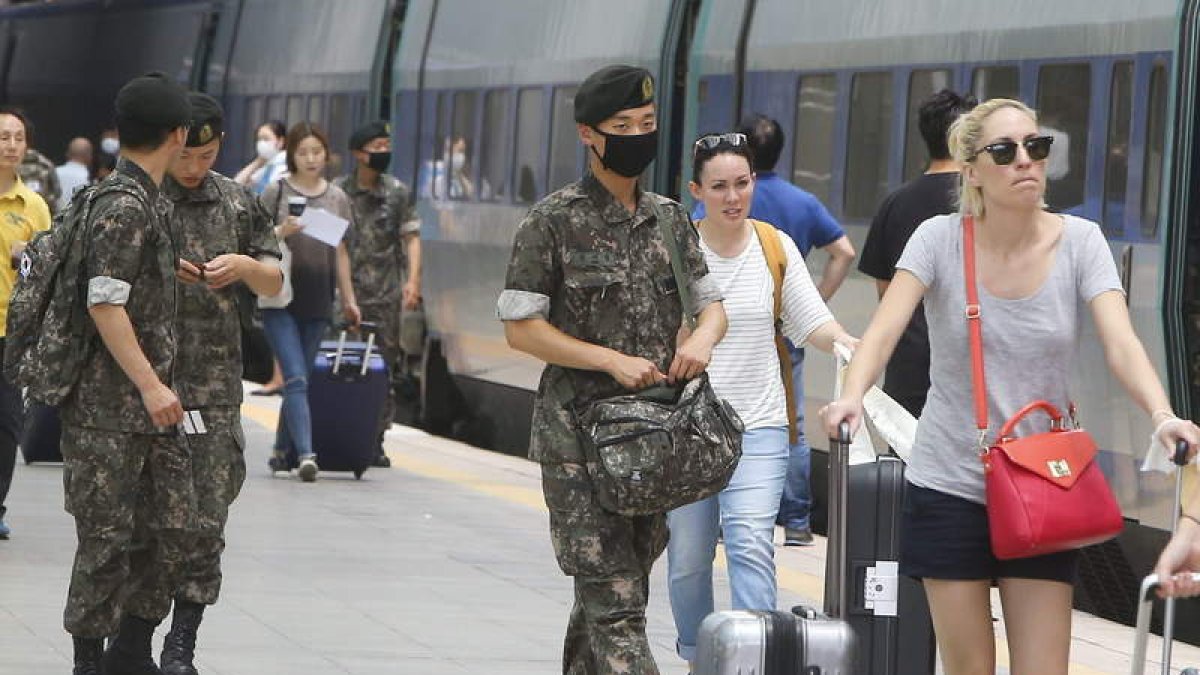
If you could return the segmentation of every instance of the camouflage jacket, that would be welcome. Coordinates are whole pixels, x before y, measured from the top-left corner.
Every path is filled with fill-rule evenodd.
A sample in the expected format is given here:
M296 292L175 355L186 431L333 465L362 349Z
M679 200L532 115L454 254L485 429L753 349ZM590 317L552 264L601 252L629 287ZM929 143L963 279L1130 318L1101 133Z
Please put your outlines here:
M691 286L695 313L721 297L708 272L696 232L681 204L655 194L641 191L635 213L630 213L590 174L581 181L566 186L537 203L518 227L506 280L497 308L501 320L542 318L570 336L626 354L647 358L665 373L672 362L683 315L676 282L654 212L670 219ZM549 364L543 372L535 401L529 456L540 463L583 463L583 458L565 405L571 400L582 403L627 392L606 372L569 369Z
M26 154L17 168L17 172L27 187L41 195L52 212L54 212L61 196L61 186L53 162L33 148L28 148Z
M420 222L409 200L409 188L393 176L382 174L375 190L361 189L353 172L332 181L350 197L354 215L346 241L351 258L352 278L356 296L360 305L385 304L398 304L402 296L402 285L406 272L405 238L410 235L419 235Z
M176 310L175 251L167 226L171 206L148 175L138 165L122 157L106 181L123 182L144 195L145 202L131 194L119 192L101 196L93 206L83 232L91 238L85 250L84 271L87 281L87 303L120 305L126 308L140 347L159 379L171 387L176 347L174 320ZM143 405L139 391L96 334L89 347L90 351L77 387L62 407L63 422L75 426L133 433L159 433L167 430L156 429Z
M239 283L214 291L201 284L178 284L178 307L176 320L178 349L175 371L175 389L185 409L239 405L242 399L242 364L239 302L252 301ZM241 254L257 259L263 256L280 258L279 246L273 231L273 219L260 202L248 189L217 173L211 172L196 189L187 189L168 176L164 181L163 193L173 205L170 228L181 258L198 266L223 254Z

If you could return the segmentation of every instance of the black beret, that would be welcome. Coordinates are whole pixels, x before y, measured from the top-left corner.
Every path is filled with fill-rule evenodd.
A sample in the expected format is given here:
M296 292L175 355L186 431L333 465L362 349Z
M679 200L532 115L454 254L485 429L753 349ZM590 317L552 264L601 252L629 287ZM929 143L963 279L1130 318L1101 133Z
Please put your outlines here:
M354 130L349 140L349 148L352 150L359 150L369 142L377 138L385 138L390 137L390 127L386 122L380 121L375 121L363 124Z
M181 85L171 80L161 73L155 72L132 79L121 88L117 94L115 105L117 119L126 119L162 129L171 129L189 124L191 116L187 90Z
M221 136L223 132L223 109L219 102L207 94L196 92L192 92L187 96L191 112L190 127L186 142L186 147L197 147L205 145Z
M574 99L574 114L576 122L593 126L605 120L622 110L644 106L652 102L654 98L653 78L647 69L625 65L613 65L598 70L583 81Z

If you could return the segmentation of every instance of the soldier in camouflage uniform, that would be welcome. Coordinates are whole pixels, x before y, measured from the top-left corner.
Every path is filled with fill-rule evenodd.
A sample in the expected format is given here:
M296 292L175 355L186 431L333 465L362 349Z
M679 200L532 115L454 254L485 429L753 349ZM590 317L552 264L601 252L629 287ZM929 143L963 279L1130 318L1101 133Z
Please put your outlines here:
M170 206L158 190L167 165L183 145L190 115L185 89L160 75L137 77L121 89L116 98L116 117L124 144L116 171L106 179L106 186L119 187L97 197L83 226L89 242L82 272L87 280L86 304L98 335L92 336L77 385L62 405L65 506L75 519L78 541L64 617L65 628L75 639L75 675L158 672L149 653L154 628L170 610L170 593L177 584L195 511L188 446L177 428L184 414L172 386L176 347L174 319L176 311L175 255L167 227ZM137 523L136 495L143 478L152 503L153 523ZM130 548L136 525L146 527L154 543L147 554L131 555ZM116 636L101 659L102 638Z
M355 171L334 181L350 198L354 214L347 241L352 263L354 289L365 321L374 322L378 327L378 343L389 370L392 385L379 422L379 447L375 466L386 466L390 464L382 446L383 434L390 426L396 415L395 390L403 370L403 355L400 345L400 321L402 311L416 310L420 297L420 223L410 202L408 187L386 172L391 158L390 130L384 122L371 122L355 130L350 139L350 148L356 160Z
M175 591L173 625L165 637L160 664L165 675L196 675L193 659L197 631L205 606L215 604L221 585L220 557L225 545L223 534L229 507L240 491L246 472L240 412L242 393L240 310L253 310L240 305L253 300L238 293L237 282L242 282L254 293L269 296L280 292L283 278L278 262L281 256L271 216L248 189L211 170L223 141L223 111L215 98L194 92L189 97L192 119L185 149L169 167L162 191L174 206L170 224L179 257L179 304L176 317L178 358L175 373L176 390L188 417L183 423L191 454L193 483L197 501L197 533L188 550L181 586Z
M17 170L23 182L32 190L42 196L53 213L56 209L61 195L61 185L52 161L32 147L29 147Z
M590 75L574 97L580 140L588 147L590 174L537 202L519 227L498 308L510 345L548 362L535 398L530 454L541 466L552 540L560 568L575 580L575 602L565 640L563 672L573 674L657 674L645 633L648 575L667 542L666 515L627 517L603 510L596 500L568 406L647 387L662 380L676 382L699 375L707 365L714 344L724 335L725 319L719 292L709 277L694 228L679 203L638 189L637 177L656 155L657 137L652 78L647 70L613 65ZM680 247L695 306L685 310L699 316L695 332L689 335L681 329L683 311L667 248L662 241L655 213L669 219Z

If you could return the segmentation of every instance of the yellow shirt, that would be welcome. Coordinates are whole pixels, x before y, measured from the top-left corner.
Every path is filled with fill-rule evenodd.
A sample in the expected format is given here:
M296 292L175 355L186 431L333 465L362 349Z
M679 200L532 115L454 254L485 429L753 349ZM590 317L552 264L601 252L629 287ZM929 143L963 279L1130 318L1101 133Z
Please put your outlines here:
M17 275L17 271L11 262L11 253L13 245L30 241L36 233L49 229L51 222L50 212L46 203L42 197L31 190L18 178L12 188L0 195L0 337L5 336L8 306Z

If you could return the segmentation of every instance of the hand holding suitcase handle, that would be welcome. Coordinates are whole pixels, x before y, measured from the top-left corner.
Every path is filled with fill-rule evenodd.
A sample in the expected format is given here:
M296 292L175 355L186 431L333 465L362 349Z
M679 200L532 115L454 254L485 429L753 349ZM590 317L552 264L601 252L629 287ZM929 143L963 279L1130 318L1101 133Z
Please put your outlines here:
M356 324L345 322L338 322L339 338L331 374L338 375L344 358L347 333L352 330L367 336L367 344L363 351L361 360L360 377L365 377L369 369L370 355L373 350L378 330L377 324L373 322L361 321Z

